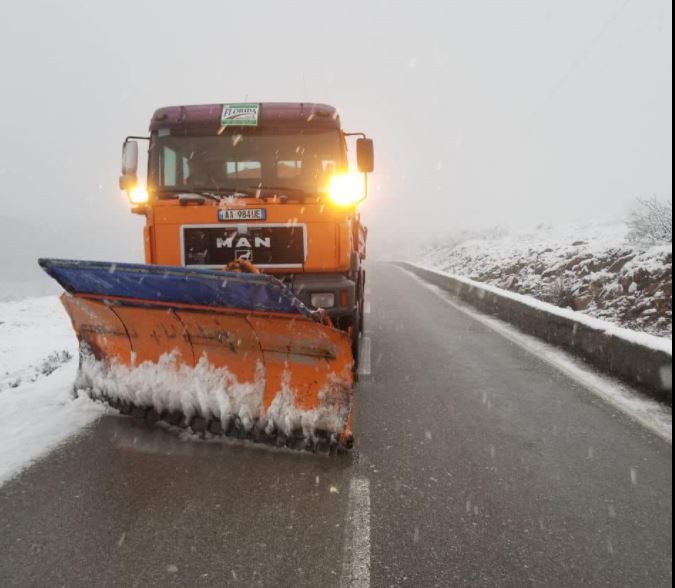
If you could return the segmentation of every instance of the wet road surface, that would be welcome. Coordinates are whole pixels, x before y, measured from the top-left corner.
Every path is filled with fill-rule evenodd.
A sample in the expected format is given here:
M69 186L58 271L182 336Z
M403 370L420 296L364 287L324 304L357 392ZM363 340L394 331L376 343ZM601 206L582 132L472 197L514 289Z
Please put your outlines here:
M414 586L671 586L672 571L672 447L547 364L454 308L400 269L386 265L371 266L366 372L355 394L357 449L350 457L333 458L266 449L229 442L198 442L124 418L106 417L0 488L0 586L19 586Z

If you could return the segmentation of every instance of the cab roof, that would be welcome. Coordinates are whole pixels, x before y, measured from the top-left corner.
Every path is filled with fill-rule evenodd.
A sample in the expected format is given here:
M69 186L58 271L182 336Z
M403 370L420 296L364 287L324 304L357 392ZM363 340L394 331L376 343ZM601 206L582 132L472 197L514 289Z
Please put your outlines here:
M257 128L264 127L298 129L315 129L319 130L340 129L341 124L337 108L328 105L313 103L259 103L260 110ZM189 130L202 130L207 131L216 130L220 128L224 103L201 105L173 106L158 109L154 114L150 126L150 132L162 129Z

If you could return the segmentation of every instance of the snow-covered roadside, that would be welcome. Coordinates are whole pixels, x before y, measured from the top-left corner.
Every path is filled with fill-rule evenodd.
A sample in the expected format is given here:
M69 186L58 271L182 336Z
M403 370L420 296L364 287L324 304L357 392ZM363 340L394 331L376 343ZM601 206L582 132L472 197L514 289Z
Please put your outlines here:
M0 391L5 388L4 382L14 375L19 377L22 372L46 359L54 352L65 351L74 356L77 349L77 342L68 317L57 296L26 299L21 301L0 303Z
M628 238L630 228L624 223L604 224L590 224L553 227L542 226L530 231L517 232L493 231L478 235L459 236L426 248L419 253L413 261L422 265L557 305L627 328L663 337L672 337L672 244L653 245L637 243Z
M536 310L541 310L553 316L564 318L598 331L648 348L657 351L662 351L672 355L673 345L672 339L657 336L642 332L620 327L613 323L577 312L570 309L562 308L526 295L519 294L494 286L445 272L440 271L436 268L422 264L416 264L420 268L441 274L484 292L490 292L504 298L519 302Z
M0 485L98 418L105 410L84 397L74 401L70 393L77 371L77 342L68 318L57 297L44 297L15 302L0 303Z

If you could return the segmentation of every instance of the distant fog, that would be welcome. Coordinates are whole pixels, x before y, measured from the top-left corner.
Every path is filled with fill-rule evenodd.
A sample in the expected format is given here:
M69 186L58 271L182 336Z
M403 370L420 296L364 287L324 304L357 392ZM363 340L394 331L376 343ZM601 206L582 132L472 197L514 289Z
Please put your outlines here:
M322 3L307 0L257 1L253 12L248 5L220 1L102 2L32 0L4 3L0 49L0 297L48 292L51 287L35 268L38 255L140 261L142 257L141 219L132 216L116 186L121 142L126 134L145 133L152 110L161 105L250 100L322 101L339 106L347 130L367 132L376 139L378 168L365 212L371 227L371 253L392 255L432 238L462 229L622 218L635 196L672 197L672 0L481 0L385 1Z

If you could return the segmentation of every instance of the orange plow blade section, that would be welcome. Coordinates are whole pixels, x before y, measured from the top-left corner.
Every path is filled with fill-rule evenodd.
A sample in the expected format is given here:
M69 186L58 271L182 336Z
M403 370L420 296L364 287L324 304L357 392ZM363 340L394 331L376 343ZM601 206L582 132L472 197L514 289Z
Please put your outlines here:
M123 412L133 412L151 420L163 420L192 430L293 446L310 447L322 442L337 448L351 448L353 441L351 427L353 363L350 335L301 315L289 315L182 304L161 306L138 304L122 304L85 295L66 294L61 298L78 336L82 352L77 387L105 400Z

